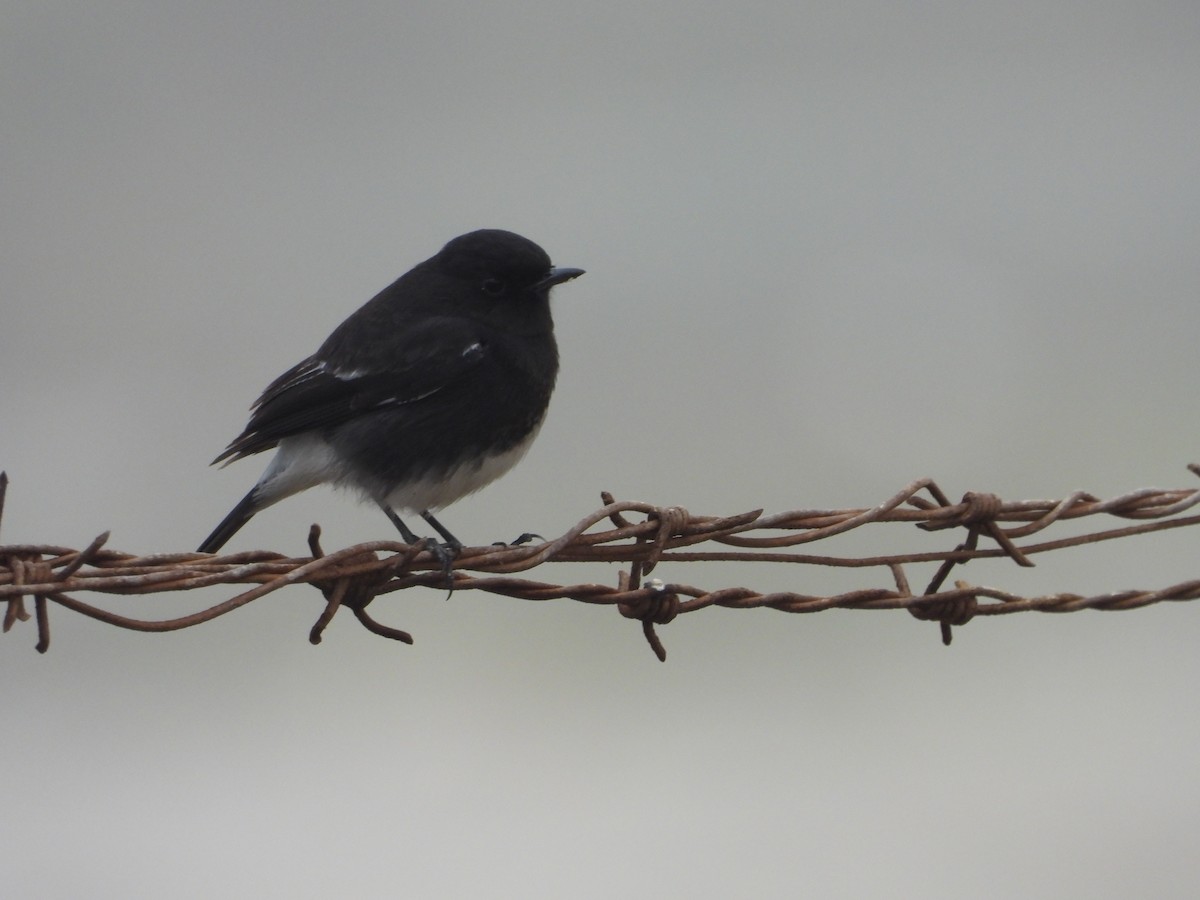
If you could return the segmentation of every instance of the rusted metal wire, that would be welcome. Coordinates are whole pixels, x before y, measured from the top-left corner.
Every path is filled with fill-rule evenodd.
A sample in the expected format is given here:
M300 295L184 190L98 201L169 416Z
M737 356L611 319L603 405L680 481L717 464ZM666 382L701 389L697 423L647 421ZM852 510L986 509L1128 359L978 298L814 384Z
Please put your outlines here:
M1200 489L1143 489L1106 500L1078 491L1058 500L1005 501L991 494L969 493L954 504L931 479L919 479L871 509L795 510L771 515L755 510L731 516L696 516L683 509L601 496L605 505L556 538L545 543L464 548L454 561L448 584L453 591L474 590L528 600L565 599L617 607L622 615L642 621L645 637L660 660L667 654L654 629L681 615L709 607L768 608L791 613L811 613L833 608L906 609L917 618L939 622L944 643L950 643L951 628L975 617L1029 611L1058 612L1133 609L1159 602L1200 598L1200 579L1155 590L1130 590L1091 596L1067 593L1030 597L957 581L952 589L942 587L954 566L973 559L1007 556L1021 566L1033 566L1032 557L1052 550L1200 524L1200 515L1181 515L1200 504ZM260 551L218 556L193 552L139 556L106 549L107 532L83 550L40 544L0 545L0 602L6 602L3 631L30 618L24 598L34 598L39 652L48 650L50 602L111 625L148 632L174 631L212 620L291 584L311 584L321 590L327 605L309 634L315 645L339 608L348 607L363 625L376 634L411 644L411 635L370 618L366 607L379 595L417 586L448 587L442 560L423 546L390 541L367 542L326 554L320 549L320 529L314 525L308 538L312 556L296 558ZM758 591L744 587L707 588L646 578L659 562L728 561L887 569L892 584L828 596ZM907 522L927 531L965 528L967 537L953 549L861 557L805 555L789 549L867 526ZM77 599L69 593L146 594L234 584L255 586L214 606L164 621L132 618ZM525 579L516 575L550 562L616 562L628 564L614 586L591 583L561 584ZM1035 542L1018 543L1058 524L1091 516L1107 516L1139 523ZM911 591L905 566L939 562L937 571L922 593ZM8 478L0 472L0 519ZM692 550L700 544L722 545L722 549ZM981 538L995 545L979 548Z

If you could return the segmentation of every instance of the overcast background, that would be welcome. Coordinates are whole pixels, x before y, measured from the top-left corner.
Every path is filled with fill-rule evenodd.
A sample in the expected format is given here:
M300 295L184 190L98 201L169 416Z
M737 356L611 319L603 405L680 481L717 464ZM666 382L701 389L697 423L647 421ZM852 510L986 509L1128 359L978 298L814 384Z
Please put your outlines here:
M512 475L441 516L468 543L559 532L599 505L599 491L708 513L872 505L926 474L953 496L976 489L1018 499L1194 485L1200 309L1200 6L1189 2L839 3L73 3L9 1L0 14L0 464L12 477L0 540L81 546L111 528L111 548L140 553L192 549L257 477L265 458L214 470L206 464L244 425L248 403L368 297L457 234L483 226L514 229L588 275L554 292L563 371L541 439ZM161 636L126 633L53 608L50 654L35 654L32 622L0 638L5 774L0 795L5 894L14 897L1193 897L1200 872L1200 729L1195 718L1200 606L1176 603L1132 612L986 618L957 631L952 649L905 613L704 611L660 629L671 657L660 665L632 623L607 608L416 591L381 598L374 615L416 634L412 648L375 638L342 614L316 649L305 638L322 605L315 590L293 588L203 627ZM1196 529L1041 556L1036 569L974 563L957 576L1024 594L1162 587L1196 576ZM321 521L327 549L393 535L379 513L322 488L261 514L229 546L303 554L308 523ZM661 566L665 580L822 592L889 584L885 573L708 566ZM128 600L119 608L165 618L231 592ZM896 526L834 550L930 547L927 536ZM542 570L551 579L617 581L616 567Z

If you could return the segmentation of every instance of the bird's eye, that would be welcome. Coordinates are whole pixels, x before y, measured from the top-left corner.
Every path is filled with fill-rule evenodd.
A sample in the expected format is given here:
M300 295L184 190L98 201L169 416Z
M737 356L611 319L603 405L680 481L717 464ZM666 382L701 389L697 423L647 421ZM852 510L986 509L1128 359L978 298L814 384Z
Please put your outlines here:
M482 283L482 288L485 292L494 296L499 296L505 292L506 286L502 280L494 278L489 278Z

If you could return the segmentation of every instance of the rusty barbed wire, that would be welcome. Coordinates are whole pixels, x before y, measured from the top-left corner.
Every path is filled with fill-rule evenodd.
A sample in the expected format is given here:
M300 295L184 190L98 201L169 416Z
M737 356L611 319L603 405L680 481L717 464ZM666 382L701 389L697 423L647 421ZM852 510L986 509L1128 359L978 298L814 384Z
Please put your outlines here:
M660 660L667 656L654 627L707 607L768 608L791 613L810 613L834 608L906 609L917 618L939 622L944 643L950 644L951 628L981 616L1029 611L1128 610L1160 602L1200 599L1200 578L1156 590L1129 590L1090 596L1068 593L1029 597L959 581L951 588L942 588L954 566L973 559L1007 556L1020 566L1033 566L1031 556L1063 548L1200 524L1200 515L1180 515L1200 504L1200 488L1168 490L1146 488L1105 500L1079 490L1059 500L1005 501L992 494L971 492L952 503L932 479L924 477L872 508L795 510L766 516L761 509L730 516L697 516L678 506L664 507L602 495L603 505L557 538L543 543L464 548L446 572L443 561L426 547L385 540L363 543L327 554L321 549L318 525L309 530L310 557L292 558L262 550L217 556L192 552L139 556L106 549L107 531L82 550L39 544L0 545L0 601L6 602L3 631L30 618L24 599L33 598L40 653L49 649L49 603L118 627L148 632L173 631L207 622L289 585L310 583L322 592L326 605L309 635L315 645L339 608L348 608L372 633L411 644L410 634L374 620L366 608L376 596L417 586L469 590L534 601L561 599L615 606L623 616L641 621L645 637ZM728 561L887 569L892 584L827 596L758 591L745 587L705 588L646 577L662 562ZM967 537L953 549L861 557L806 555L789 549L867 526L906 522L929 532L965 528ZM176 619L148 620L121 615L69 595L81 592L127 595L191 590L219 585L256 585L222 602ZM524 579L516 574L550 563L615 562L628 564L614 586L593 583L561 584ZM1031 543L1017 543L1057 524L1098 515L1139 523ZM912 592L905 565L939 562L937 571L922 593ZM8 477L0 472L0 522ZM699 544L719 544L728 549L694 550ZM979 548L984 537L996 546ZM1200 476L1200 464L1187 467Z

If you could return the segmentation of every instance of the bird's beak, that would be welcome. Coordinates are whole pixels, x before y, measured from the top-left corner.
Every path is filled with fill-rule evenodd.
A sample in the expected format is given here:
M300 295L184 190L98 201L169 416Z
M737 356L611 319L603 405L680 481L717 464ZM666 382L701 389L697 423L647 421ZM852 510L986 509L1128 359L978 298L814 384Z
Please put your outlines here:
M577 268L556 267L550 269L542 279L534 285L534 289L538 290L547 289L554 286L573 279L585 274L585 270Z

